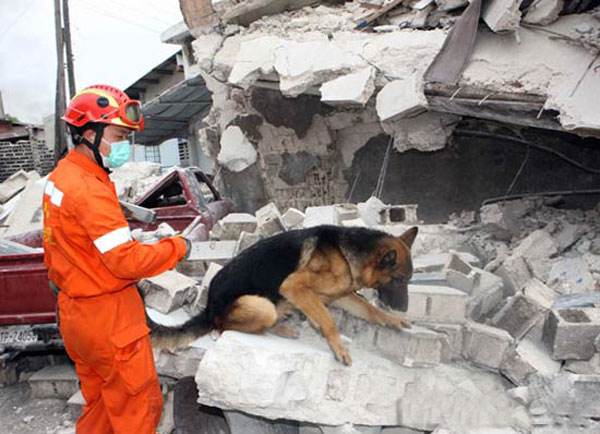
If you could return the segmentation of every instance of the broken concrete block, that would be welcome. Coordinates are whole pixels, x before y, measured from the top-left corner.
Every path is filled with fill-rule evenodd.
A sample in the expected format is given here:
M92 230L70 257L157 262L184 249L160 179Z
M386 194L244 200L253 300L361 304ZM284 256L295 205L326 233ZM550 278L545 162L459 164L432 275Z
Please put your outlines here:
M442 271L444 267L449 260L451 255L450 253L429 253L415 256L413 259L413 269L415 273L420 272L427 272ZM479 259L467 252L453 252L452 254L458 255L463 261L472 265L476 265L479 263Z
M357 205L353 204L336 204L335 207L337 224L342 224L346 221L358 219L359 218L358 209Z
M254 147L246 137L242 131L238 126L228 126L222 134L220 142L221 146L217 159L219 163L228 169L235 172L241 172L256 162L257 157L257 153Z
M207 350L203 348L189 346L184 348L178 348L173 351L162 349L153 349L153 353L155 365L158 374L178 379L187 376L194 376L197 370L198 365Z
M381 220L383 225L400 223L409 224L416 224L420 223L418 216L418 204L409 204L407 205L389 205L385 208L381 214Z
M508 390L508 394L519 403L524 406L528 406L530 402L529 390L528 387L523 386L519 386Z
M577 294L561 295L556 298L552 306L553 309L562 309L583 308L587 308L600 307L600 292L594 292L590 293L581 293Z
M537 0L530 5L523 19L523 21L529 24L536 24L544 26L550 24L558 19L560 13L564 6L564 0Z
M451 350L445 336L442 334L416 325L411 328L400 331L389 328L382 328L374 330L374 341L375 348L378 352L404 366L415 367L425 367L443 363L451 359ZM369 333L364 331L359 331L355 329L358 335L353 338L353 342L360 346L372 348L368 343ZM341 326L340 331L346 336L354 334L347 332L348 328Z
M522 288L532 277L524 258L519 255L510 255L494 273L502 278L504 286L504 295L507 296L513 295L522 289Z
M298 210L294 208L290 208L283 214L282 219L287 229L297 229L301 227L305 217L305 214Z
M34 373L28 380L31 392L31 398L38 399L50 398L57 399L69 399L78 389L78 378L73 365L57 365L55 366L48 366Z
M537 279L531 279L524 285L523 290L523 294L527 297L533 300L546 309L551 309L555 299L555 293L552 289L545 285Z
M337 217L336 208L333 204L328 206L323 206L307 207L305 211L305 218L303 222L303 227L308 228L317 226L322 225L337 225Z
M38 173L34 171L26 172L23 170L19 170L10 176L0 184L0 204L1 204L6 202L25 188L29 180L33 180L35 181L41 179Z
M560 292L566 294L577 293L589 293L595 289L595 281L592 275L588 264L583 257L576 257L572 258L557 258L552 264L548 276L547 284Z
M558 247L551 234L544 230L540 229L533 232L520 242L518 246L513 250L513 254L521 256L527 260L538 259L546 259L558 253Z
M449 361L462 359L463 337L464 339L463 326L458 324L423 323L421 325L426 328L430 329L444 336L449 345Z
M561 363L551 359L545 349L540 343L534 342L526 338L514 348L507 349L499 371L516 385L526 385L528 376L534 373L549 374L554 374L560 372L561 368Z
M376 97L376 109L379 120L383 122L388 121L392 121L408 117L413 117L425 111L427 106L427 101L424 95L418 74L412 74L404 78L392 81L386 84Z
M259 417L236 411L225 410L223 413L229 427L230 434L261 434L265 433L274 434L298 434L299 430L299 426L297 421L283 420L277 420L275 421Z
M43 223L42 201L45 187L45 182L42 180L29 179L25 188L18 196L16 204L8 217L3 224L9 226L2 235L4 237L15 235L35 230L41 230ZM55 197L58 198L57 194Z
M457 254L450 252L450 257L447 263L446 263L442 272L448 285L452 287L468 294L472 294L475 288L479 283L481 275L469 264L461 259Z
M558 246L559 252L563 252L577 242L581 236L582 231L580 226L568 223L569 222L562 222L560 230L556 233L554 237L555 241Z
M323 83L320 89L322 102L333 105L359 105L364 106L368 101L372 95L375 89L375 70L372 66L368 66L352 73L342 76L330 81Z
M81 416L83 410L83 406L87 404L80 389L78 389L67 401L67 405L70 409L72 415L78 418Z
M515 31L519 26L521 17L520 6L522 0L491 0L483 3L481 15L485 22L492 31L496 32Z
M177 268L180 272L189 275L204 275L210 262L215 262L221 265L225 265L235 255L236 241L214 241L192 242L192 247L190 255L187 259L180 262Z
M486 325L470 322L465 326L464 333L464 341L463 356L475 364L490 370L497 371L500 367L506 351L513 342L513 338L506 331Z
M511 336L517 340L521 339L535 323L539 321L544 314L548 311L550 306L544 306L538 303L538 301L524 294L519 293L507 299L504 305L494 316L491 320L490 325L507 331Z
M258 224L258 231L262 236L267 237L286 231L286 228L282 220L281 214L275 204L271 202L255 212Z
M564 365L563 370L576 374L587 375L600 375L600 353L596 353L588 360L583 361L577 360L567 360Z
M551 357L555 360L564 360L568 359L583 360L589 360L596 351L594 342L600 333L600 309L596 308L577 308L573 309L554 309L549 312L546 318L543 331L543 340L550 352Z
M215 236L220 240L238 240L243 231L250 233L256 232L257 226L257 218L251 214L241 213L231 213L226 216L217 222L212 231L215 232Z
M530 409L535 405L537 413L545 413L557 421L564 421L564 416L577 419L584 418L600 418L600 402L597 398L600 394L600 377L595 375L580 375L564 373L550 375L536 374L531 376L529 383L529 390L532 403ZM561 433L588 433L597 432L595 428L578 431L563 427ZM557 433L555 430L552 434Z
M464 292L446 286L428 285L417 285L411 284L409 287L409 303L407 315L412 321L419 321L441 323L463 323L466 319L466 312L468 297Z
M469 300L467 311L467 316L476 321L481 322L481 319L487 315L490 311L494 310L504 297L504 285L501 277L478 268L473 268L473 271L478 275Z
M260 235L255 233L242 232L236 244L235 249L235 255L237 255L249 247L253 245L261 239Z
M198 281L174 270L170 270L154 277L145 279L139 282L139 287L142 291L144 295L144 303L145 305L162 313L167 314L179 308L194 295L196 291L195 286Z
M509 241L514 237L519 236L520 230L520 224L516 215L512 212L510 208L499 204L490 204L482 207L480 211L480 217L483 228L495 238L499 240Z
M472 372L469 378L464 378L441 375L437 381L432 381L428 378L418 377L412 382L406 385L406 393L413 398L398 400L398 412L402 425L428 432L451 434L505 434L503 430L489 427L514 427L515 431L507 431L511 434L529 431L530 423L526 408L511 398L499 378L488 373ZM454 405L447 405L447 395L449 391L453 397L451 401ZM447 431L436 428L441 426L447 427Z
M230 409L271 419L291 419L325 425L342 425L346 423L375 426L404 426L416 429L428 429L435 424L466 417L478 427L480 422L494 424L500 417L512 424L520 407L507 395L498 378L487 373L482 373L446 365L439 365L428 368L406 368L369 352L350 347L353 358L352 367L347 367L334 360L326 343L319 341L292 340L266 335L251 335L226 331L206 353L199 365L196 380L200 403L224 409ZM448 412L442 415L434 409L448 408ZM453 402L452 407L444 406L444 402Z

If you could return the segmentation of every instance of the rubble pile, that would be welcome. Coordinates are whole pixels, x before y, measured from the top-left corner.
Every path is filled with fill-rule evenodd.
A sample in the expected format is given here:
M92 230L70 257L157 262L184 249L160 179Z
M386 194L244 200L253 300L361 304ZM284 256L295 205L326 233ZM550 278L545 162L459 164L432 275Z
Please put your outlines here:
M163 177L160 164L149 162L128 162L119 168L113 169L110 178L115 185L119 199L128 202L134 202L141 198L151 186L155 184Z
M597 241L600 230L600 210L562 210L553 206L558 201L535 198L485 205L476 216L464 214L443 225L421 224L416 205L388 205L374 197L363 203L309 207L304 212L291 208L282 214L272 202L252 214L232 214L211 231L211 240L195 243L190 264L183 263L178 270L195 278L182 285L185 275L170 279L163 275L144 284L160 295L161 305L148 310L155 323L181 324L204 308L210 280L230 258L259 240L286 230L325 224L372 227L398 236L413 224L420 227L413 249L413 277L409 286L408 316L414 327L400 331L371 324L333 307L329 307L354 361L350 368L336 362L322 337L301 314L294 313L284 321L298 332L299 339L286 339L270 334L256 336L233 332L203 337L176 352L155 351L158 373L178 377L195 375L200 403L247 415L266 430L280 419L297 421L307 429L318 424L323 432L353 432L395 426L404 433L534 433L597 432L600 428L596 396L600 391L600 260ZM373 303L385 309L374 290L366 288L360 292Z

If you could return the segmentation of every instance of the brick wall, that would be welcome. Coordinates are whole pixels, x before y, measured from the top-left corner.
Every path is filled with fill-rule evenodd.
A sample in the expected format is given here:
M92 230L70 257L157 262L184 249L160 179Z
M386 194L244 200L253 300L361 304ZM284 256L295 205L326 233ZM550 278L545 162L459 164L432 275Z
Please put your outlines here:
M0 142L0 183L12 174L21 169L26 171L35 170L42 176L50 172L54 166L54 157L53 152L47 149L43 141L18 141L17 143L5 142Z

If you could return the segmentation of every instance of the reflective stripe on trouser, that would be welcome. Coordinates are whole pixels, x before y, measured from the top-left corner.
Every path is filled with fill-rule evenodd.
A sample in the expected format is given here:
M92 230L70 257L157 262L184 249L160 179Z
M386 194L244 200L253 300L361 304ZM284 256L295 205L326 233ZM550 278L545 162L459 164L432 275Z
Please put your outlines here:
M153 359L150 340L145 323L138 320L144 316L141 298L133 286L122 291L91 298L69 298L62 291L59 295L60 328L67 353L74 360L86 404L77 425L77 434L116 433L154 434L162 413L162 397Z

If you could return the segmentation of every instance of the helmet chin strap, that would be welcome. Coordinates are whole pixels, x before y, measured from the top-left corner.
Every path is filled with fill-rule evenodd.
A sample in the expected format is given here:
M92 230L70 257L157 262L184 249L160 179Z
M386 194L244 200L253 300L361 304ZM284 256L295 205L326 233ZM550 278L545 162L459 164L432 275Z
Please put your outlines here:
M84 138L81 139L81 142L84 143L87 147L93 151L95 159L98 165L105 170L107 174L111 173L110 169L104 166L101 155L99 151L99 147L103 136L103 132L106 125L100 123L95 126L95 138L93 143Z

